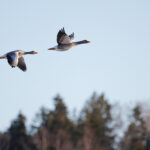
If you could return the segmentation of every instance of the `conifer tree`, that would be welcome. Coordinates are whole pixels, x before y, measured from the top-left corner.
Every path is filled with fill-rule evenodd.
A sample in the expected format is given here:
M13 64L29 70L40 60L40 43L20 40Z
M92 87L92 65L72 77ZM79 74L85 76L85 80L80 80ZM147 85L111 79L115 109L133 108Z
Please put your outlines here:
M146 137L147 139L146 135L147 131L145 127L145 123L144 120L141 115L141 111L140 106L136 106L133 110L132 119L131 123L129 125L127 131L126 131L124 136L122 140L121 146L121 150L145 150L146 146Z
M84 117L85 121L83 137L81 141L80 142L80 148L78 149L88 150L92 149L97 150L103 149L104 150L112 150L113 148L114 137L112 134L113 129L111 126L112 119L111 114L111 106L105 99L104 95L98 96L95 94L94 94L84 109Z
M22 113L19 113L18 118L13 121L8 131L8 132L10 136L9 146L8 150L26 150L26 149L30 150L34 149L36 150L36 148L32 141L32 139L27 133L25 124L25 120L26 120L23 114L22 116Z
M41 125L42 125L39 129L38 133L35 135L36 141L36 143L40 143L42 144L38 144L39 149L46 150L68 150L72 149L71 133L72 123L68 117L68 115L67 108L63 102L62 98L60 96L56 96L54 99L55 108L52 110L46 111L44 108L41 113L41 117L43 118Z

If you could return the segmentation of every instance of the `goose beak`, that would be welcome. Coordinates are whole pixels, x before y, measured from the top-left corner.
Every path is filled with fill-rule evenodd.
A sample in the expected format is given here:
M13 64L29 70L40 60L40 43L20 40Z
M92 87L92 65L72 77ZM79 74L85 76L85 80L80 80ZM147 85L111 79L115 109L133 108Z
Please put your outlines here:
M86 42L89 43L91 42L87 40Z
M38 52L34 51L34 54L38 54Z
M47 50L55 50L55 48L50 48Z

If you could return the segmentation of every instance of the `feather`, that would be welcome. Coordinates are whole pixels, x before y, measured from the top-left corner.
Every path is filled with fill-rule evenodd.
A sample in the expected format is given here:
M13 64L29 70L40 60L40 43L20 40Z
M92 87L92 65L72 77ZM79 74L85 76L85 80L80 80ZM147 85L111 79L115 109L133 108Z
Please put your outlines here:
M11 53L7 53L6 57L7 57L8 62L11 66L17 64L17 56L15 52L9 52Z
M27 69L25 62L23 57L20 57L18 60L18 65L17 65L22 71L26 71Z
M66 34L64 28L63 28L60 30L59 31L57 35L57 43L60 44L67 44L71 43L70 37Z

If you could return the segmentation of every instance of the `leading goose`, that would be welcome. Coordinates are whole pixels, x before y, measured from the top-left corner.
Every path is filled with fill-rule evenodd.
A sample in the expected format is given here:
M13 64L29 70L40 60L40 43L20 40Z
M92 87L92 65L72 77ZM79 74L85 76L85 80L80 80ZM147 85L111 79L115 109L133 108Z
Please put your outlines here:
M0 57L0 59L7 59L8 62L11 67L13 68L17 66L18 67L23 71L26 71L27 69L23 56L23 55L30 54L37 54L37 52L33 51L25 52L21 50L15 50L17 51L12 51L7 53L4 55Z
M54 47L47 49L49 50L64 51L71 49L71 48L81 44L91 43L89 42L91 41L85 40L75 42L73 42L74 38L74 33L70 34L72 35L68 35L65 33L65 29L63 28L60 30L59 31L57 35L57 41L58 45Z

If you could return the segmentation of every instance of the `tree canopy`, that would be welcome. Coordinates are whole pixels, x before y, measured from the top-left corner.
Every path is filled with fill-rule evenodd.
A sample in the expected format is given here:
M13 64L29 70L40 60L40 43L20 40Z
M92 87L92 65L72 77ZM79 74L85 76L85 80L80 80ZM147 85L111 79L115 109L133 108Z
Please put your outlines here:
M0 134L0 150L94 150L115 150L115 144L119 144L118 145L116 150L150 150L150 135L145 124L146 124L146 121L142 115L142 109L138 104L132 111L132 115L126 120L125 125L127 122L127 128L123 136L118 143L114 140L119 136L114 132L116 128L113 123L115 121L113 111L113 105L106 99L104 94L98 95L94 93L91 97L86 103L77 119L71 118L68 109L61 96L57 95L54 99L54 109L46 108L42 107L39 112L37 116L38 125L32 123L32 126L37 129L33 132L29 132L29 127L26 127L26 117L20 112L16 118L12 121L10 126L6 132ZM33 128L30 129L34 130Z

